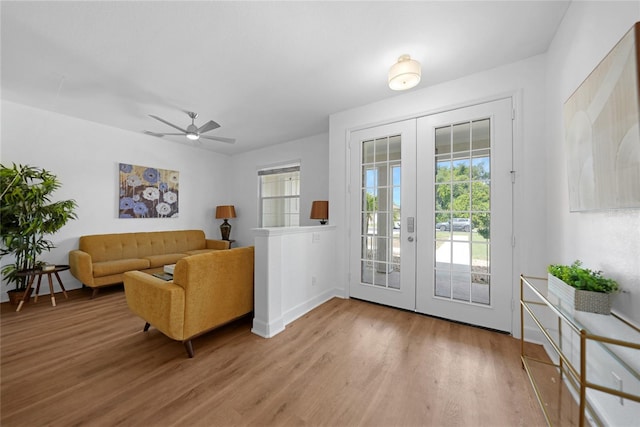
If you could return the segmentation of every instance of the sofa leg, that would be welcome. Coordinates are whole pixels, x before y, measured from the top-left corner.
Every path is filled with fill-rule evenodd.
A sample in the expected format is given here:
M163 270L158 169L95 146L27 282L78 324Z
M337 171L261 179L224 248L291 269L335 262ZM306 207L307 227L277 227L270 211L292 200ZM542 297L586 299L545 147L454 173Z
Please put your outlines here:
M185 348L190 359L194 357L194 353L192 344L191 340L188 340L183 342Z
M98 294L99 288L95 288L95 286L92 291L92 294L90 298L91 299L96 298L94 297Z
M144 327L143 332L147 332L150 326L150 323L146 322Z

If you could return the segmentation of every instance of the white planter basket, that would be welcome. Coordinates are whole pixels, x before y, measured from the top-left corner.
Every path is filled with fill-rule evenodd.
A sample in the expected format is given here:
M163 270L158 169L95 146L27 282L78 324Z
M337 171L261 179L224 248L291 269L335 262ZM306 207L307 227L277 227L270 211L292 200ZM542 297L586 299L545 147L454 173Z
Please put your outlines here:
M557 297L560 302L560 306L567 311L571 313L575 310L588 312L609 315L611 310L611 294L599 292L580 290L572 287L553 275L548 274L548 293Z

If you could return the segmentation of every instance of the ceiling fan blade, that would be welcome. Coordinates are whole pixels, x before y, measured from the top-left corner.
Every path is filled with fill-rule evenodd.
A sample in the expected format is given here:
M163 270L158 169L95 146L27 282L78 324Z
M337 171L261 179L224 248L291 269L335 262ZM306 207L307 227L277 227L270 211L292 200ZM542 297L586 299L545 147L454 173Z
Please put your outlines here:
M207 136L201 135L200 138L203 139L207 139L211 140L218 141L231 144L235 143L235 139L233 138L228 138L211 136Z
M179 127L157 116L153 115L148 115L151 117L174 128L177 129L186 134L187 132L186 130Z
M219 124L212 120L210 120L210 121L206 123L198 129L198 133L200 134L219 128L220 126Z
M159 133L146 130L142 133L144 133L148 135L159 137L168 136L183 136L186 134L182 133Z
M144 134L157 137L162 137L165 135L161 133L158 133L146 130L142 132L144 133Z

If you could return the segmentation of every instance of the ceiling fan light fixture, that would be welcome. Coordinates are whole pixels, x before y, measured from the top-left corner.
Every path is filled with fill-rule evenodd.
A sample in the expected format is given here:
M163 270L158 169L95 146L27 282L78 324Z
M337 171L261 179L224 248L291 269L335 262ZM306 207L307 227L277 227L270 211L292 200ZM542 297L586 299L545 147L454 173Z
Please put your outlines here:
M199 135L197 126L193 123L194 118L198 116L195 113L191 113L190 116L192 119L192 124L189 125L186 130L187 131L185 135L190 140L194 141L199 139Z
M203 139L217 141L231 144L235 142L235 139L215 136L203 135L203 134L220 127L220 125L214 121L210 120L199 128L195 125L194 121L198 114L193 112L186 112L193 122L184 128L167 121L155 115L149 115L150 117L163 123L181 132L179 133L161 133L146 131L143 133L157 137L163 137L168 135L172 136L177 135L184 136L191 141L196 141Z
M406 90L415 87L420 82L421 76L421 66L419 62L411 59L410 55L401 55L398 60L390 69L388 75L388 81L389 87L393 90Z

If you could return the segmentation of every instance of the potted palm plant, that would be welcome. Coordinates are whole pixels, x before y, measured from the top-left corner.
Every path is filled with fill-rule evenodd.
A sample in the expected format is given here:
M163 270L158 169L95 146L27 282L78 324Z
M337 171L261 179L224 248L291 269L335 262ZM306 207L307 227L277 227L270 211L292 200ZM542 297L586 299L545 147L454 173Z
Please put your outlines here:
M570 265L553 264L548 266L548 292L559 299L562 307L570 311L577 310L609 315L611 307L611 295L620 290L619 285L615 280L603 276L602 271L594 271L583 267L581 261L577 260Z
M77 206L75 200L68 200L51 202L51 194L62 185L55 175L44 169L30 166L13 164L11 168L0 164L0 257L10 255L14 256L14 262L3 266L1 272L7 284L15 284L14 293L24 292L27 285L26 276L17 274L22 271L38 268L44 263L38 258L42 253L56 247L45 236L55 233L70 220L76 218L74 210Z

